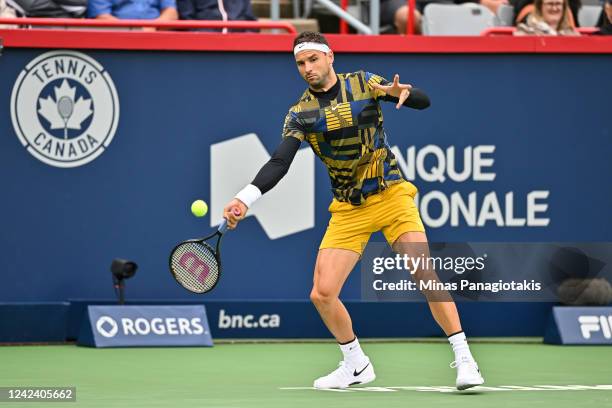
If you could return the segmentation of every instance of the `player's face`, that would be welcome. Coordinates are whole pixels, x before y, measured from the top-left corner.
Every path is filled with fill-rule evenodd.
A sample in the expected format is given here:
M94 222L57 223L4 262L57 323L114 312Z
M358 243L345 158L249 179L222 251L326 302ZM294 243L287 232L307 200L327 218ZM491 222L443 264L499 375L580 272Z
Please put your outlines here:
M327 54L320 51L306 50L296 54L296 63L300 74L304 80L308 83L311 88L316 89L323 88L329 81L333 60L333 54L331 51Z

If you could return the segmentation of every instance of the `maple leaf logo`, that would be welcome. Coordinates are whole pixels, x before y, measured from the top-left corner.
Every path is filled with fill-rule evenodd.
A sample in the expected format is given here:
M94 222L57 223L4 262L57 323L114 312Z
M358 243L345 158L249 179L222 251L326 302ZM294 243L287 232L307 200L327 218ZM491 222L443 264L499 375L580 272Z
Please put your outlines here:
M93 112L91 108L92 100L81 97L75 102L76 87L71 87L65 78L60 87L54 87L55 100L50 95L45 98L39 98L40 107L38 113L46 119L50 124L51 129L64 129L64 139L68 139L68 129L80 130L82 122L90 116Z

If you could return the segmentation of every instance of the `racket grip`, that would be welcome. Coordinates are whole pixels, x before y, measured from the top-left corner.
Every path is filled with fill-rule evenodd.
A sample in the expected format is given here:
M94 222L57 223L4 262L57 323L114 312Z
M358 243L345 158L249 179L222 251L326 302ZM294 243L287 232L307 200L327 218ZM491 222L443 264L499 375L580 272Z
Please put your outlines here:
M219 233L224 234L227 230L228 229L227 220L225 219L223 219L221 224L219 225L218 230Z
M223 234L227 231L228 227L227 225L227 221L224 217L218 229L219 234L220 233ZM235 206L232 210L233 214L237 216L239 216L241 213L240 209L236 207Z

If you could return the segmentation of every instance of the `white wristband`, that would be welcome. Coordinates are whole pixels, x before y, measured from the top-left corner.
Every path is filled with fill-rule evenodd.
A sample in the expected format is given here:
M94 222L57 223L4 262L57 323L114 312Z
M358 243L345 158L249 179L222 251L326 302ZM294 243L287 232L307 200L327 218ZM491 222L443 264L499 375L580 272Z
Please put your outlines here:
M249 208L263 195L257 186L250 184L245 187L239 192L235 196L235 198L241 201Z

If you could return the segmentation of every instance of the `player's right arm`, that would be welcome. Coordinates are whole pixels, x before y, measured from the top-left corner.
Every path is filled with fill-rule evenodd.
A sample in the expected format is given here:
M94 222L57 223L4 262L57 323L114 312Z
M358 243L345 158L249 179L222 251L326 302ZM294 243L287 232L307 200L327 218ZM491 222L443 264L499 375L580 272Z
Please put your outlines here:
M252 205L256 201L264 194L272 189L287 173L304 138L304 131L295 112L290 111L285 119L283 131L283 140L275 151L270 159L259 171L251 183L241 190L224 208L224 216L228 221L228 226L231 230L236 227L238 222L244 218L248 210ZM236 216L232 210L235 206L240 209L240 215Z

